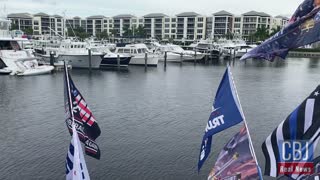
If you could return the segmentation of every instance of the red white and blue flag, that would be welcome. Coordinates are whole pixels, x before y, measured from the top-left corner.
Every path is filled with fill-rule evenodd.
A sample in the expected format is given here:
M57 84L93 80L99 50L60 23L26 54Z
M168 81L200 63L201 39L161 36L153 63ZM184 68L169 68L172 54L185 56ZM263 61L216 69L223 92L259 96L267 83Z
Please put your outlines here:
M98 136L99 138L101 131L97 122L85 100L79 91L74 84L72 80L66 66L64 67L65 75L65 84L64 89L66 117L66 124L68 128L71 135L72 135L72 124L75 123L75 127L78 133L80 139L85 145L85 153L88 155L97 159L100 159L100 150L98 146L95 141Z
M257 47L247 53L241 57L241 60L252 58L260 58L272 61L277 57L285 58L290 50L319 41L320 41L320 36L319 32L320 26L320 0L305 0L297 9L293 15L287 26L286 26L279 32L267 40Z

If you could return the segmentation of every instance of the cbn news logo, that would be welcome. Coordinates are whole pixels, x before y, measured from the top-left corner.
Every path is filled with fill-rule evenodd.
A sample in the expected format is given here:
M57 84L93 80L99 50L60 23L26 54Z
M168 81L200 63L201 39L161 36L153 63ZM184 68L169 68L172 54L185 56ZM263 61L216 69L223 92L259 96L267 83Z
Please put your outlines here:
M293 175L297 174L299 175L304 174L309 175L314 173L313 154L313 145L306 141L302 141L296 140L294 141L286 141L280 142L279 146L280 148L280 161L278 164L278 174L285 175Z

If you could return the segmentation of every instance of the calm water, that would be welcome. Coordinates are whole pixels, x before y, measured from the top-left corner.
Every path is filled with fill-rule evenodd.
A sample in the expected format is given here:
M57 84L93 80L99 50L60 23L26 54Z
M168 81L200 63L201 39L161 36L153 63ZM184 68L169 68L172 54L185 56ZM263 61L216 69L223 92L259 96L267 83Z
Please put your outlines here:
M157 68L149 68L146 73L143 67L129 67L127 71L122 72L110 71L94 71L91 75L85 70L71 70L72 77L93 111L103 133L97 140L101 150L102 156L100 162L87 156L87 164L92 179L205 179L215 160L221 148L241 126L234 127L215 136L213 141L213 152L198 176L196 169L199 148L211 107L214 95L225 69L226 62L222 62L213 65L169 64L165 72L162 64ZM63 72L51 75L24 77L0 76L0 139L2 144L0 148L0 179L65 179L65 159L70 139L64 121L63 94ZM260 164L264 168L264 159L260 146L269 133L320 83L320 59L289 59L273 63L262 61L235 62L232 69L240 98L251 132L253 141Z

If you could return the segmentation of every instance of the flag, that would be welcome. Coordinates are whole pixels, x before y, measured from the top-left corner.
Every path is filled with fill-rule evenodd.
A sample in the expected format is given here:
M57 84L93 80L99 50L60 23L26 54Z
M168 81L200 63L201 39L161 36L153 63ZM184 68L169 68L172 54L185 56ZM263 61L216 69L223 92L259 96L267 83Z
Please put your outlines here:
M68 72L66 64L64 68L65 70L65 83L64 94L65 98L66 124L69 130L70 134L72 134L72 126L74 122L80 139L85 145L85 150L86 154L100 160L100 150L98 146L95 141L98 136L99 138L101 131L97 122L85 100L79 91L74 84L70 75Z
M211 150L212 136L215 134L233 126L243 121L243 113L239 103L237 93L233 81L231 72L229 66L225 72L222 80L217 91L213 105L213 109L210 115L205 131L201 145L198 166L198 171L200 170L203 164L207 158Z
M305 0L298 8L287 25L279 32L264 42L241 57L241 60L252 58L261 58L273 61L276 56L280 57L284 59L288 55L289 50L293 49L316 42L320 40L320 36L319 32L320 26L320 9L319 5L318 0Z
M67 155L66 160L66 180L90 180L89 174L87 168L83 154L81 144L79 140L78 133L76 133L76 130L74 126L72 126L72 130L73 132L72 138Z
M248 179L253 180L260 179L259 168L255 159L250 152L250 145L247 131L246 126L243 126L239 132L226 144L220 153L214 167L211 171L209 175L208 180L225 179Z
M305 150L315 148L318 142L320 134L320 85L288 116L288 117L270 134L262 145L262 149L266 160L265 175L275 177L279 176L279 166L283 161L283 153L288 153L283 148L283 142L296 141L303 141L307 142L307 146L304 147L304 151L302 151L302 156L306 154ZM299 175L297 174L292 174L291 177L297 179ZM312 152L308 154L309 158L314 154ZM301 161L298 163L307 164Z

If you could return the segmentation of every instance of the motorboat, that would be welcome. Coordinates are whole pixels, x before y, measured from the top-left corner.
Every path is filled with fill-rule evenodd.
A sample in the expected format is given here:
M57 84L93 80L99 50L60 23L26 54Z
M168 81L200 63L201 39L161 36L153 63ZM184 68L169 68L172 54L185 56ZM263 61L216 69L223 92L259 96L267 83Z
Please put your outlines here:
M165 59L165 52L167 57L166 58L167 62L182 62L183 60L187 60L192 58L194 56L190 55L187 55L183 49L176 45L173 45L170 44L166 45L161 45L155 49L155 52L159 54L160 55L159 59L160 61L164 61Z
M116 54L128 55L132 56L131 60L129 64L132 65L145 65L145 58L147 54L147 65L150 66L157 66L159 59L159 55L158 55L154 53L150 52L145 44L130 44L123 47L117 47L115 51Z
M243 46L239 46L236 52L236 53L235 57L237 58L241 58L243 55L250 51L255 47L251 45L241 45Z
M25 38L19 38L11 37L9 31L9 27L10 21L6 20L0 20L1 25L3 26L0 26L0 64L2 73L6 73L6 74L10 72L11 75L18 75L16 74L22 75L39 74L48 73L52 71L53 67L51 66L39 66L37 62L37 58L28 50L23 50L21 46L19 44L20 41L24 41L27 39ZM23 61L23 63L28 64L35 64L32 66L21 66L21 62L19 61Z
M192 49L191 51L189 50L190 55L192 53L194 57L195 51L199 54L200 53L202 53L206 55L211 59L214 59L219 58L222 52L221 48L215 43L212 41L208 39L206 40L202 40L192 43L188 48L188 49Z
M127 54L119 54L113 53L109 50L105 50L106 54L104 55L102 60L101 63L100 67L103 67L118 66L118 55L119 57L120 63L119 65L123 67L128 66L131 60L132 56Z
M38 55L42 58L47 62L50 62L50 54L53 53L54 55L55 62L59 62L64 61L68 64L72 66L72 68L88 68L90 67L89 56L89 51L90 47L87 43L83 42L79 42L70 40L71 39L66 39L61 42L59 48L49 48L45 49L46 53L43 55ZM92 49L91 54L91 68L97 69L100 68L101 62L104 55L104 53L99 51L100 50Z
M36 75L47 74L51 72L54 68L53 66L45 66L47 65L39 66L37 60L33 59L20 59L15 62L19 68L19 69L16 73L16 75L21 76L27 76Z

